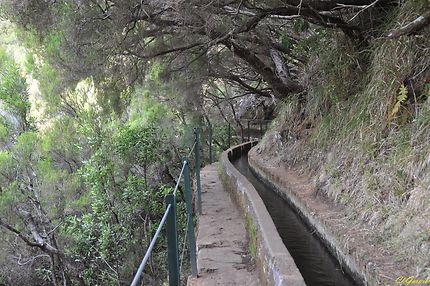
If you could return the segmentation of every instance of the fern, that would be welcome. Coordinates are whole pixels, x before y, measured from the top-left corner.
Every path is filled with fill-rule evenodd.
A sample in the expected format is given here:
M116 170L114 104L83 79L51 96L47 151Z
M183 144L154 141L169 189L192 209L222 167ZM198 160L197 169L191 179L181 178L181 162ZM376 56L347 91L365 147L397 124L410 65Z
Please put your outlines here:
M405 102L407 100L408 96L408 91L404 84L401 84L397 98L397 100L392 109L390 113L390 117L392 117L396 115L400 110L401 104Z

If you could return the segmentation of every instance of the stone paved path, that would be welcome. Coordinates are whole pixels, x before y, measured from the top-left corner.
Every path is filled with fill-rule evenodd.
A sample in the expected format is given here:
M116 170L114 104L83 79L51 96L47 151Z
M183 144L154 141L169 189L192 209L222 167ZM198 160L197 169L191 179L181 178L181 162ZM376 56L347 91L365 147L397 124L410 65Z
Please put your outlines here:
M247 249L247 238L244 218L239 212L232 200L229 193L224 190L217 171L217 163L206 166L201 171L202 199L202 206L203 214L199 216L198 221L197 248L199 278L191 278L187 281L189 286L236 285L245 285L249 286L260 285L257 272L254 264L250 259Z

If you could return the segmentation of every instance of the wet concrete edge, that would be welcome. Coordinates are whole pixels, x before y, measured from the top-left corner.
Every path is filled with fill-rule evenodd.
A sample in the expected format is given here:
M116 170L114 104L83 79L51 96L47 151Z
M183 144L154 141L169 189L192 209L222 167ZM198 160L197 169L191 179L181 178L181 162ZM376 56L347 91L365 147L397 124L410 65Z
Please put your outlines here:
M250 219L256 231L256 251L255 256L258 271L262 282L266 285L274 285L278 286L285 285L293 286L300 285L306 285L293 259L289 253L277 231L272 219L259 195L252 184L233 166L230 160L237 158L257 144L257 141L252 141L231 148L221 154L220 163L221 170L220 171L223 182L226 186L226 190L231 191L236 202L247 219ZM253 236L248 226L247 230L251 241Z

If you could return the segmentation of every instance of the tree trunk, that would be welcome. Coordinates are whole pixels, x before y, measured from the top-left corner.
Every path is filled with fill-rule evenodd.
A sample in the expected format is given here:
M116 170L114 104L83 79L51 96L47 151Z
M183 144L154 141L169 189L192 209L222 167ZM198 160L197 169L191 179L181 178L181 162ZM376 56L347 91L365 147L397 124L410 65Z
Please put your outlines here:
M287 84L282 81L271 68L266 65L261 59L257 57L254 53L230 39L227 39L222 42L236 55L248 63L254 70L260 74L265 81L269 84L273 91L276 97L281 98L285 97L290 93L296 93L302 91L303 89L299 84L293 81L288 81Z

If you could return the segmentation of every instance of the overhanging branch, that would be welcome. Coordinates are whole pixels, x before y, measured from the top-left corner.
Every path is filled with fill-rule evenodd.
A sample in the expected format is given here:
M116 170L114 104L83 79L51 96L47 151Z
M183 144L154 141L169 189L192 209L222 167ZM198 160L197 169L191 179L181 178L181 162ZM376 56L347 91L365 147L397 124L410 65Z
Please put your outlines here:
M385 35L389 38L395 38L404 35L413 34L411 33L417 32L430 24L430 11L427 11L426 13L420 16L413 21L402 27L398 29L390 31L390 32Z

